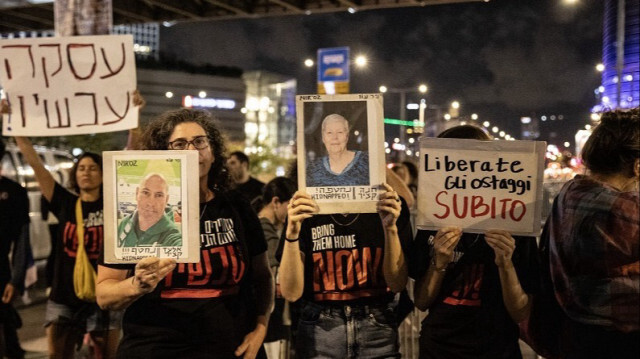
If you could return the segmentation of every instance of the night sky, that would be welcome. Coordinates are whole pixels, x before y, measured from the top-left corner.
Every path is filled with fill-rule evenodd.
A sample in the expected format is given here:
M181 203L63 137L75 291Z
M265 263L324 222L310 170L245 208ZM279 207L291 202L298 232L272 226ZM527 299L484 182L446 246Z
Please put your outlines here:
M601 61L603 3L599 0L578 0L577 5L566 5L564 0L494 0L488 3L470 3L344 13L207 22L181 23L161 31L161 48L164 53L197 64L231 65L247 70L266 70L298 79L298 94L316 93L316 69L303 66L304 58L316 59L317 48L349 46L352 56L362 53L370 59L366 69L351 69L351 92L377 92L380 84L398 88L412 87L425 82L430 87L426 98L427 104L446 105L455 99L461 103L461 115L479 114L480 120L489 120L519 139L521 116L563 115L563 121L543 122L541 139L560 144L567 139L573 142L573 135L588 122L590 109L596 102L593 91L600 85L600 74L595 71L595 65ZM386 94L385 99L385 117L399 118L397 94ZM409 110L408 116L418 117Z

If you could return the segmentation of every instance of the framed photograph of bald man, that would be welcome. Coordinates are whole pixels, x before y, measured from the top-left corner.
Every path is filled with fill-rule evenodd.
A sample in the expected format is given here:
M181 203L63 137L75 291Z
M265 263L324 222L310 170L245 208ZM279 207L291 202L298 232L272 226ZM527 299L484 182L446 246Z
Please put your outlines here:
M296 107L297 111L297 148L298 182L299 188L306 191L317 203L321 214L340 213L375 213L378 196L385 178L384 131L383 103L381 94L349 94L345 95L297 95Z
M188 169L198 167L198 151L103 151L104 217L104 258L106 263L135 263L146 257L172 258L181 263L197 263L200 259L198 180L198 176Z

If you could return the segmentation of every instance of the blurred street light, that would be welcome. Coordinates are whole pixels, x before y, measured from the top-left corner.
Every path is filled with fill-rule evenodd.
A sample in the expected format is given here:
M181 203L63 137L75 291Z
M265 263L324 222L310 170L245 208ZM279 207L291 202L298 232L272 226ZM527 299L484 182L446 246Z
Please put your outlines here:
M459 109L460 107L460 103L458 101L454 101L451 103L451 107L454 109Z
M490 122L488 121L484 121L483 124L484 127L487 128L490 126Z
M478 119L478 115L476 113L472 113L474 114L471 114L471 118L472 120L476 120Z
M595 66L597 67L595 67L598 72L603 72L605 68L604 64L600 63Z
M419 85L418 89L420 93L426 93L428 89L427 85L423 84Z
M497 126L493 126L492 128L492 132L494 133L498 133L499 129Z
M311 59L309 58L304 61L304 65L307 67L311 67L314 66L314 61Z
M366 66L368 61L366 57L363 55L358 55L355 59L355 65L358 67L364 67Z

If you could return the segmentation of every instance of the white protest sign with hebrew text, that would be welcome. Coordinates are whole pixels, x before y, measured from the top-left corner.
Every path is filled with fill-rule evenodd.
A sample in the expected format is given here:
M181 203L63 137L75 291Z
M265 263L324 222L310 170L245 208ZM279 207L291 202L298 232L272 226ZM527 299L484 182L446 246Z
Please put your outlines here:
M132 35L106 35L102 36L88 36L6 39L0 41L0 82L12 113L3 117L3 135L8 136L55 136L109 132L135 128L138 124L138 108L133 105L133 93L136 89L136 75Z
M385 180L383 109L382 94L349 94L347 95L299 95L296 101L297 123L298 181L300 189L306 191L318 204L320 214L341 213L375 213L379 194L382 190L382 184Z
M422 138L420 144L420 162L417 227L421 229L430 229L435 230L447 226L460 226L465 232L482 233L489 229L502 229L518 235L538 235L541 227L542 188L545 142L527 141L485 141L464 139Z

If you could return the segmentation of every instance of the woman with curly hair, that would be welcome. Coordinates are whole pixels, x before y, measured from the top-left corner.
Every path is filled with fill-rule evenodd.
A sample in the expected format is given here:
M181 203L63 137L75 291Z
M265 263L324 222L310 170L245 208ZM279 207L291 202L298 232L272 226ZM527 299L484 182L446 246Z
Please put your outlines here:
M239 196L227 195L229 177L227 172L224 141L213 117L206 111L184 109L164 113L147 127L142 136L143 148L149 150L197 150L199 154L200 238L222 235L233 240L221 245L201 239L201 258L198 264L178 264L172 259L145 258L135 265L116 265L100 263L96 288L98 304L103 308L116 309L127 308L123 321L124 336L118 349L117 358L228 358L239 356L246 358L265 357L262 346L273 302L273 283L267 260L267 247L259 220L249 204Z

